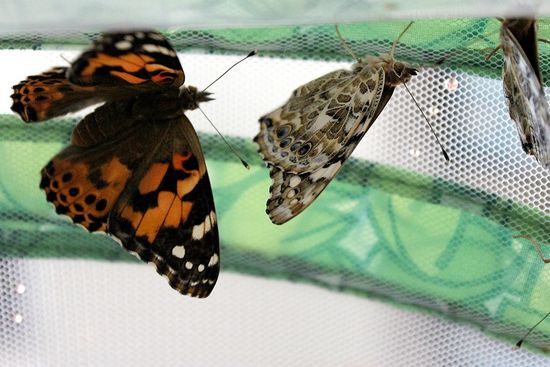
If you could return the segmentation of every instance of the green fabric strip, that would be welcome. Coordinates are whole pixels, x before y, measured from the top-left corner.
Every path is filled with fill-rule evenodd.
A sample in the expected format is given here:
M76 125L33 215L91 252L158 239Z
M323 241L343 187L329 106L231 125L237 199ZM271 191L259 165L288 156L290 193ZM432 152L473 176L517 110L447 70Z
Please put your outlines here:
M239 147L252 166L249 171L243 168L217 136L201 134L201 142L205 152L216 203L222 247L222 269L310 283L363 296L378 297L395 302L414 305L482 326L492 333L518 338L548 310L547 297L550 281L545 274L550 268L544 267L533 246L526 240L512 238L514 234L531 233L544 246L549 245L550 229L548 216L537 210L474 188L367 161L352 159L316 202L301 215L282 226L273 225L264 213L270 179L250 139L232 138L232 144ZM68 120L25 126L14 116L0 116L0 123L0 222L0 258L75 258L102 261L137 261L106 236L88 233L55 214L38 187L40 168L67 142L72 124ZM546 339L550 336L550 325L542 324L535 334Z
M486 57L499 45L499 32L500 22L495 18L467 19L440 19L418 20L402 39L397 48L396 57L417 67L431 67L443 59L443 66L500 80L502 60L500 51L487 61ZM164 32L177 51L184 52L200 50L212 53L246 54L253 49L258 49L261 55L287 58L353 61L351 57L342 47L334 29L334 24L319 24L321 25L279 26L256 28L202 29L188 30L181 28ZM342 34L354 51L360 57L388 52L393 42L409 21L373 21L338 25ZM44 34L34 34L0 35L0 49L30 49L39 50L52 49L57 50L86 48L97 36L97 32L65 31L60 33ZM544 80L550 83L550 70L546 61L550 56L550 47L541 42L539 49ZM539 28L539 38L550 39L550 18L540 18L538 22Z

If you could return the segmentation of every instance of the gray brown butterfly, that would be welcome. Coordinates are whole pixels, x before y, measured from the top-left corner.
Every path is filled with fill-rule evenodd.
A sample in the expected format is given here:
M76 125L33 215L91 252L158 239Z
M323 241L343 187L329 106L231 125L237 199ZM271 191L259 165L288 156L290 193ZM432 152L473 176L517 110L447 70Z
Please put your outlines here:
M309 206L320 194L335 176L389 101L396 86L409 81L412 76L416 75L416 70L394 59L395 46L408 26L395 41L390 53L376 57L367 56L365 60L360 59L348 70L338 70L327 74L297 88L286 103L272 112L260 118L260 132L253 140L260 146L258 151L270 170L272 182L266 211L274 224L282 224L293 218Z
M124 248L156 266L157 272L166 277L173 288L182 293L198 297L207 297L213 288L219 274L219 242L213 197L204 158L197 135L183 111L197 108L198 103L210 100L208 93L200 92L194 87L183 85L185 77L176 53L166 39L159 33L148 30L129 33L105 33L68 68L58 67L39 75L31 76L14 87L12 110L28 122L41 121L71 112L101 101L107 102L80 121L73 131L70 145L57 154L43 169L40 187L45 191L48 201L54 204L57 213L66 215L91 232L107 232L119 240Z
M515 122L522 145L523 150L528 154L533 156L543 167L550 168L550 115L543 87L543 83L539 66L537 41L536 23L534 19L504 19L501 24L500 39L504 57L503 74L504 91L511 119Z

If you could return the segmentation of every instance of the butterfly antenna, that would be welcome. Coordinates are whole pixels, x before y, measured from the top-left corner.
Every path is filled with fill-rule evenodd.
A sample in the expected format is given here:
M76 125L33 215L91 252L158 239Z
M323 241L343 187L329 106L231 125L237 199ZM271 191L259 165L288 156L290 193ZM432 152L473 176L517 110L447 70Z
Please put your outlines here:
M395 40L392 45L389 56L390 56L391 59L393 59L396 47L399 41L406 32L407 32L414 22L412 21L411 21Z
M537 326L543 322L549 315L550 317L550 312L548 312L545 316L529 329L525 335L517 342L515 346L517 349L521 348L522 345L525 340Z
M253 50L246 56L234 64L230 67L223 73L212 82L205 88L201 91L204 92L215 83L231 70L233 68L245 60L257 54L258 52L258 50Z
M449 163L450 159L439 138L432 125L422 109L414 97L407 85L395 71L394 72L394 73L404 86L410 96L417 107L420 111L423 117L427 123L431 130L437 142L440 147L446 161Z
M335 30L342 46L355 60L360 61L360 60L353 51L342 36L339 30L338 25L335 24Z
M534 238L528 235L514 235L513 238L523 238L528 240L532 243L536 250L539 256L544 263L550 263L550 259L544 257L541 246L540 245Z
M225 138L205 113L199 105L198 108L217 133L222 139L232 152L241 162L245 168L250 169L250 168L249 164L245 161L233 147Z
M60 58L61 58L70 65L71 65L71 62L62 54L60 54Z

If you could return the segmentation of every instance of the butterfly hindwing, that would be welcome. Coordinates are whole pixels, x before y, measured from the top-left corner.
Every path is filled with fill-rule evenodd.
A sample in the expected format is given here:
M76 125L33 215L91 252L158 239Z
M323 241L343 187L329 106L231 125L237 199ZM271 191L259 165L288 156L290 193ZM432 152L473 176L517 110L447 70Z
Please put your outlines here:
M159 273L166 276L171 286L181 293L199 297L207 297L215 285L219 270L219 241L216 216L210 183L197 135L186 117L182 116L177 120L171 121L169 130L173 135L162 142L142 174L135 177L118 201L109 218L109 232L119 239L127 250L134 252L144 261L154 263Z
M133 99L106 103L84 118L73 130L71 144L55 156L42 171L41 187L47 195L47 200L54 204L57 213L69 216L75 223L80 224L90 231L106 231L108 215L133 173L147 148L140 137L140 130L143 125L131 118Z
M77 86L70 83L66 77L67 68L63 67L55 67L39 75L30 76L18 84L13 86L13 93L11 97L13 101L11 108L13 111L20 115L23 120L27 122L35 122L45 120L79 110L104 100L105 96L100 93L94 88Z
M182 293L205 298L214 287L219 271L219 243L214 202L203 156L197 136L188 119L181 113L174 117L155 116L158 99L145 96L106 104L84 118L73 132L72 144L56 155L42 171L41 186L59 214L64 214L91 231L106 231L118 239L124 248L134 253L144 261L154 263L158 272L166 276L171 286ZM159 98L178 104L177 94L167 93ZM139 115L131 115L135 110L140 111ZM99 142L94 138L104 134ZM79 129L87 132L78 134Z
M97 85L109 85L130 87L142 90L154 90L159 88L178 87L184 83L184 73L176 53L164 36L157 32L151 31L139 31L131 33L104 33L99 39L95 41L91 49L85 52L72 64L67 77L71 83L84 86Z
M503 21L500 35L504 58L503 73L503 84L509 111L511 119L515 122L522 145L523 150L528 154L532 155L546 168L550 168L550 114L543 87L538 62L536 31L536 25L534 20L524 19L508 19Z
M70 145L52 159L42 171L42 178L40 186L46 193L47 200L53 204L57 213L69 216L74 223L82 225L91 232L98 231L107 232L107 221L109 213L132 174L129 168L120 161L119 157L108 152L100 155L95 155L84 149L76 146Z

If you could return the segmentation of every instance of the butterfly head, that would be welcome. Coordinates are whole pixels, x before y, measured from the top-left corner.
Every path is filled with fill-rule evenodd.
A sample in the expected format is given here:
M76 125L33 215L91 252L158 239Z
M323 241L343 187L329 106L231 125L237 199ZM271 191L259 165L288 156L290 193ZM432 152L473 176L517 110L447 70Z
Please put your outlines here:
M196 109L201 102L206 102L214 99L210 97L211 93L202 91L198 91L197 87L191 86L184 86L180 88L179 94L182 104L182 108L185 110L192 110Z
M381 68L384 70L386 77L385 84L392 87L395 87L402 83L406 83L410 80L412 76L417 75L417 70L411 67L406 63L396 60L388 54L384 54L379 56L367 56L365 64L373 68Z

